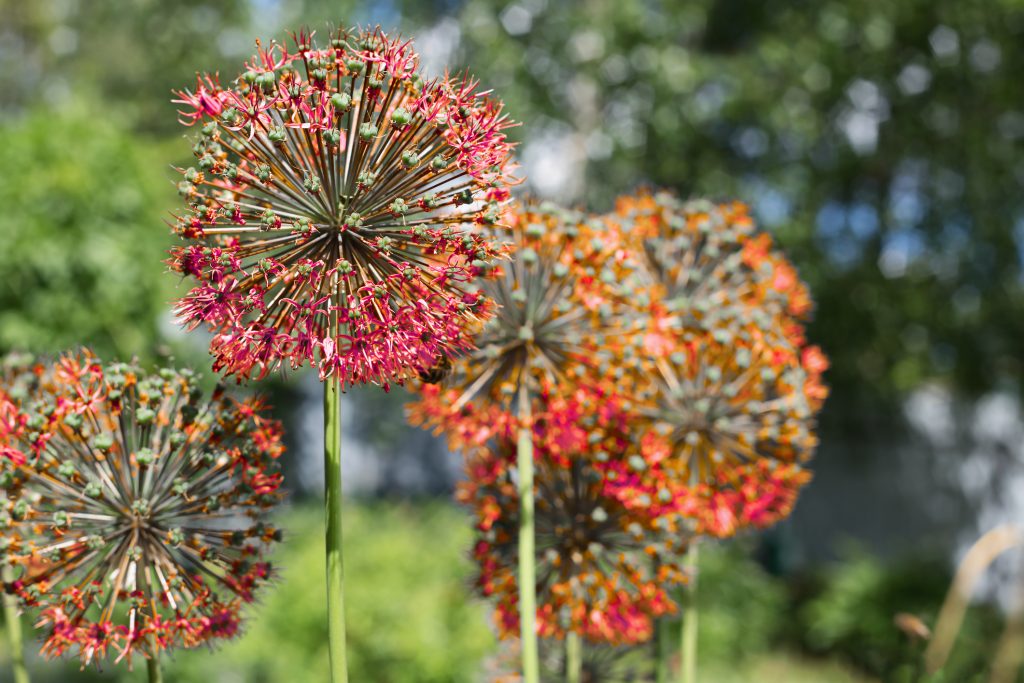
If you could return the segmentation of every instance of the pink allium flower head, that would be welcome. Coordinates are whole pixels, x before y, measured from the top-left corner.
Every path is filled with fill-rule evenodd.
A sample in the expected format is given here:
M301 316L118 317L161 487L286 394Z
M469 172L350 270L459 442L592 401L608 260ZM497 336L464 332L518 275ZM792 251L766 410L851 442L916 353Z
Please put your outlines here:
M177 304L177 314L189 329L205 325L215 333L211 346L217 370L241 379L264 375L284 365L318 367L321 377L338 376L344 384L401 382L433 366L438 359L470 347L467 334L489 315L489 303L478 287L503 251L481 228L497 224L512 181L507 119L500 103L479 90L469 77L422 80L411 43L389 37L380 30L333 30L323 46L303 31L288 45L275 42L257 52L242 75L223 87L215 76L201 76L195 88L177 93L181 121L200 130L193 148L197 165L184 170L179 189L189 208L174 223L185 244L172 252L171 266L196 284Z
M40 613L37 625L44 633L43 653L52 657L75 652L84 663L110 658L129 661L136 652L148 658L165 649L211 643L238 634L242 608L272 573L263 553L281 534L264 520L278 500L281 478L275 461L283 450L279 424L264 417L261 403L236 401L219 390L207 400L189 371L166 369L148 375L132 364L103 364L87 352L65 356L51 366L6 366L0 397L0 492L0 539L5 561L15 566L15 579L4 587Z

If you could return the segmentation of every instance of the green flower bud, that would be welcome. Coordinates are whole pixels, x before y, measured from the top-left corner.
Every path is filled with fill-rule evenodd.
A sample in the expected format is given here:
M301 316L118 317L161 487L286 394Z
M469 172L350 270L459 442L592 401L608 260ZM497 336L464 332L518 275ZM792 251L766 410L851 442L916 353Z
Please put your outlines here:
M404 166L408 168L412 168L416 166L419 162L419 157L417 153L411 150L408 150L402 153L401 159Z
M359 129L359 138L365 142L371 141L378 135L378 130L376 126L370 123L363 123Z
M136 461L140 467L148 467L155 461L155 453L150 448L142 448L136 454Z
M330 101L335 110L342 113L347 112L351 107L352 102L350 94L344 93L336 93L331 96Z
M401 128L406 126L412 121L412 116L410 112L403 108L397 108L391 115L391 121L394 126Z

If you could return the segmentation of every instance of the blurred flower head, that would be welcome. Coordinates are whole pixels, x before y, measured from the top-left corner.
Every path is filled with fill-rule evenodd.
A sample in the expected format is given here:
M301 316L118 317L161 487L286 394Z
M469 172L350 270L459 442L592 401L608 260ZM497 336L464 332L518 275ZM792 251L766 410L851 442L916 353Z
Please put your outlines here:
M345 384L401 382L433 366L439 358L470 347L466 332L488 316L488 304L479 287L503 249L480 228L496 225L509 192L511 145L503 132L510 126L499 102L478 91L476 82L467 77L424 81L417 71L418 58L409 44L377 30L333 30L321 46L309 32L295 34L290 47L276 42L258 51L238 78L223 87L214 76L201 76L195 89L178 92L181 122L200 127L194 147L197 165L184 170L179 189L188 207L175 221L175 231L186 244L172 251L171 267L197 283L177 304L177 314L189 329L205 325L215 333L211 346L216 370L242 378L265 375L287 362L293 367L316 365L322 377L338 376Z
M521 388L534 393L604 375L610 350L621 347L634 331L624 307L630 281L637 264L616 233L584 215L545 204L524 204L507 212L515 251L512 259L498 268L496 277L483 283L482 290L498 307L475 340L478 348L455 361L440 387L427 384L420 389L421 400L410 408L411 421L445 430L453 446L482 442L511 428L509 405Z
M644 267L641 272L652 301L652 311L658 323L652 331L673 330L686 337L704 332L711 333L737 325L770 326L774 320L801 321L813 310L810 295L791 264L773 247L770 235L758 231L744 204L737 202L718 204L702 199L684 201L665 191L654 193L642 191L635 195L619 197L614 211L604 217L605 221L619 231L631 243Z
M701 200L684 202L665 192L620 198L615 211L604 218L641 254L640 276L647 292L647 328L641 340L635 338L630 362L622 364L622 391L631 397L632 431L639 456L631 463L611 463L618 473L607 490L628 505L647 508L681 530L719 536L730 535L743 526L767 526L788 514L801 487L811 479L802 468L816 448L815 417L828 392L820 379L828 364L820 350L806 343L802 323L811 310L810 296L787 260L771 247L770 237L758 233L742 204L717 205Z
M561 638L568 632L578 632L592 642L629 643L644 641L652 634L652 618L674 609L666 591L684 579L679 568L667 560L659 564L656 560L679 553L678 539L661 532L656 519L645 508L631 507L606 492L607 479L600 464L625 457L628 441L626 418L615 398L596 390L579 390L566 397L545 393L533 423L535 459L538 622L541 636ZM496 599L496 620L502 636L518 634L517 581L519 499L514 471L515 441L499 436L490 447L475 448L467 456L467 481L460 485L458 497L476 512L478 537L473 553L479 567L478 585L484 595Z
M0 483L4 496L0 519L0 543L16 577L5 588L39 611L38 627L46 634L42 651L52 657L74 651L85 663L110 657L120 661L140 652L147 658L166 649L210 643L238 634L242 608L272 573L263 555L281 533L264 520L280 497L281 476L275 463L282 450L280 425L262 416L265 407L257 401L237 401L218 390L207 400L190 371L165 368L151 374L125 363L103 364L87 351L65 356L51 365L6 364L0 396Z

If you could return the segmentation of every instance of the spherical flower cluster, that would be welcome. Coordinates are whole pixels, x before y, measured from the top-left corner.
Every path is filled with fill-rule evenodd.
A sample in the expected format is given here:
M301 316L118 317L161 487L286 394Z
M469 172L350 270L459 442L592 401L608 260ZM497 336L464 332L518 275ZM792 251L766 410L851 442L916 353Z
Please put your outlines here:
M281 535L265 518L280 497L281 476L276 461L283 449L279 424L262 416L265 407L257 401L238 401L218 390L206 400L192 372L164 368L151 375L128 363L104 364L87 352L63 356L58 362L8 372L4 387L15 387L0 396L0 485L5 495L0 517L0 546L16 570L14 581L4 587L41 614L37 626L45 631L44 653L53 657L75 651L84 663L109 657L129 661L135 652L149 658L168 648L191 647L235 636L239 630L242 608L272 575L264 553Z
M628 448L628 424L617 398L600 391L581 389L566 397L543 393L533 420L536 495L538 628L543 637L563 638L567 632L580 633L592 642L635 643L651 637L654 618L674 609L666 591L685 579L670 557L679 553L679 539L663 532L657 519L641 508L632 508L606 493L608 479L599 465L623 458ZM516 566L518 549L517 532L520 511L517 487L513 474L514 441L497 436L490 447L476 448L467 455L467 480L460 485L458 497L476 512L478 537L473 555L479 566L478 584L483 594L496 599L496 621L503 636L518 634Z
M620 197L613 212L604 218L635 250L643 266L641 273L649 298L650 313L656 320L651 333L670 330L687 340L702 334L713 334L734 326L755 325L766 329L774 322L804 319L812 309L809 294L790 263L772 247L770 235L758 232L744 205L736 202L717 205L706 200L683 201L666 192L654 194L642 192L635 196Z
M510 226L514 256L497 269L496 277L481 284L483 293L498 307L476 338L477 349L453 362L441 389L427 383L420 391L422 400L410 408L411 421L445 430L457 448L467 443L480 443L513 427L508 408L521 388L533 394L565 382L578 382L603 372L602 364L610 347L622 345L629 332L621 311L629 289L628 277L638 265L617 234L598 221L588 220L581 214L547 205L524 204L509 211L505 222Z
M699 534L728 535L745 526L768 526L787 514L809 474L801 468L816 448L815 416L828 392L820 379L828 364L820 350L806 344L802 323L810 311L810 298L792 266L774 250L767 234L758 234L743 205L679 200L666 192L619 199L615 211L604 219L642 254L641 274L647 294L647 331L634 345L621 385L633 400L633 431L640 455L633 467L618 466L620 476L607 491L632 507L642 507L676 520L673 524Z
M283 366L317 365L322 377L337 376L344 384L401 382L433 366L438 359L471 346L466 334L488 316L488 302L478 289L504 248L486 235L499 221L510 183L510 144L504 132L510 125L498 102L477 91L476 81L446 77L425 83L417 71L418 59L410 44L387 36L380 30L356 31L334 30L323 48L306 32L293 36L293 48L275 42L251 58L244 73L225 87L213 76L201 76L195 90L178 92L181 122L200 127L193 149L197 165L183 170L179 189L188 209L176 218L174 230L186 244L172 251L171 268L197 283L176 307L181 321L190 328L205 325L215 333L211 346L216 370L242 378L263 375Z

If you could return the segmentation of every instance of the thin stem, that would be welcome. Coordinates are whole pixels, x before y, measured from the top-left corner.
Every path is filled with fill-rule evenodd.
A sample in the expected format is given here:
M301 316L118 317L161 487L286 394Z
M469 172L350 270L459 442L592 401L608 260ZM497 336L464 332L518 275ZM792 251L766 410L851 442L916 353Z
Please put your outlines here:
M336 372L324 384L325 481L326 529L326 556L331 679L333 683L348 683L347 662L342 541L342 493L340 403L341 385Z
M566 662L566 683L580 683L582 679L582 643L580 635L575 632L569 632L565 640Z
M669 644L669 639L670 635L667 620L664 617L655 619L655 634L653 642L655 665L656 683L669 683L670 677L670 666L671 648Z
M25 661L20 617L17 597L4 591L3 598L3 607L4 619L11 655L14 683L29 683L29 677ZM13 568L5 564L2 571L3 584L10 584L14 578Z
M655 632L652 642L655 670L655 683L669 683L671 647L669 643L668 621L663 617L655 618L654 625ZM660 560L654 559L654 575L659 576Z
M539 659L536 626L536 585L534 499L534 466L530 403L525 385L521 385L518 398L518 415L520 423L517 446L517 462L520 504L519 555L519 597L523 683L539 683Z
M163 676L159 661L159 655L153 654L147 661L148 683L163 683Z
M697 647L698 625L697 584L698 545L696 539L692 539L684 561L684 565L690 580L684 590L683 607L683 618L681 634L681 652L680 683L696 683L697 667Z

